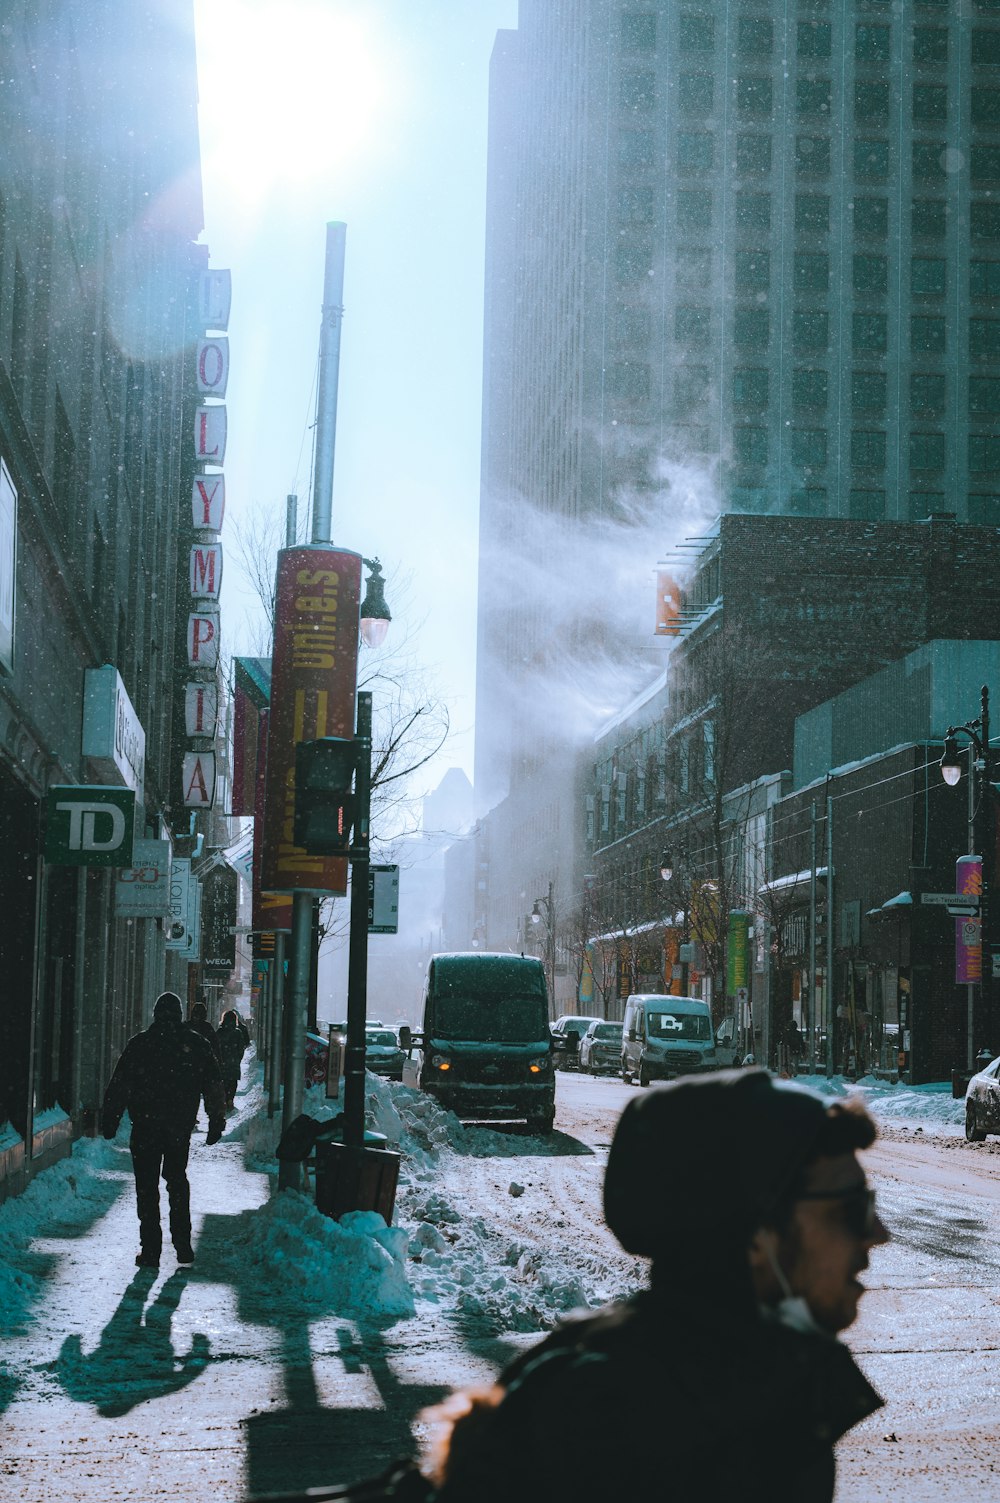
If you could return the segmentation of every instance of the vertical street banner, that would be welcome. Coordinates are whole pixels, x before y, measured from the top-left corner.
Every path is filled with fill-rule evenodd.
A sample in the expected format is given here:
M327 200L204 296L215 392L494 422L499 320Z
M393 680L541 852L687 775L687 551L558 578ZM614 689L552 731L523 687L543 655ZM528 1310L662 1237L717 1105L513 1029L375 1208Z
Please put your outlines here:
M228 863L222 862L213 867L203 878L202 911L203 963L206 974L226 975L236 966L235 928L237 921L238 897L238 875Z
M727 956L727 995L734 998L740 990L748 988L749 960L749 913L742 910L731 910L728 917Z
M361 556L320 544L283 549L278 556L275 601L275 618L261 886L264 891L346 895L348 859L309 855L293 843L296 743L332 736L351 739L354 735L361 591Z
M959 917L955 918L955 979L958 984L980 983L982 976L982 953L980 917ZM971 855L958 858L956 865L955 892L981 898L982 892L982 862L980 857Z
M254 777L252 885L252 927L254 935L254 956L273 953L275 932L290 932L292 925L292 898L286 894L262 891L260 882L266 801L266 777L268 732L270 711L263 707L257 714L257 746L254 756Z

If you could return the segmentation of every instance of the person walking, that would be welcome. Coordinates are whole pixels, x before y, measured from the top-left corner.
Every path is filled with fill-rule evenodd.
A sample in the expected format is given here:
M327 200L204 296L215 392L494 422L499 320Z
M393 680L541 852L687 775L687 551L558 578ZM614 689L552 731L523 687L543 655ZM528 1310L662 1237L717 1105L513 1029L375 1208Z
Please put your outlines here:
M202 1000L192 1006L189 1022L189 1026L206 1039L212 1048L214 1054L221 1067L221 1059L217 1033L216 1029L209 1023L207 1006Z
M183 1022L183 1007L178 995L166 991L155 1000L152 1026L130 1039L117 1063L103 1098L102 1131L107 1140L115 1137L123 1114L128 1109L131 1122L131 1146L141 1247L135 1261L139 1267L158 1268L162 1246L159 1191L161 1174L168 1192L170 1236L180 1265L194 1262L187 1169L190 1141L202 1099L208 1116L207 1144L219 1141L225 1126L225 1101L219 1065L208 1042Z
M438 1503L538 1503L564 1497L576 1503L696 1498L706 1503L830 1503L835 1489L834 1443L883 1403L836 1336L854 1321L864 1289L859 1281L872 1249L889 1240L856 1152L872 1144L876 1128L864 1109L850 1101L832 1103L756 1068L678 1080L643 1093L627 1105L613 1137L604 1182L605 1221L627 1252L651 1259L651 1286L631 1299L566 1323L507 1367L493 1388L456 1395L428 1419L437 1424L438 1443L422 1466L421 1482ZM581 1414L600 1417L601 1439L597 1445L558 1446L552 1437L578 1433Z
M218 1033L222 1078L227 1111L234 1109L235 1095L239 1083L242 1060L249 1042L249 1035L236 1010L231 1009L223 1014Z

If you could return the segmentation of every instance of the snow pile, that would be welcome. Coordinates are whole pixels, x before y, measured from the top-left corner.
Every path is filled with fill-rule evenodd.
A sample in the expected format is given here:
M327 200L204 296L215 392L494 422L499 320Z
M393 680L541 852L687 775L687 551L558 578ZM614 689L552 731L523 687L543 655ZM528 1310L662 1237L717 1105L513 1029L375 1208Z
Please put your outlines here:
M233 1231L221 1253L221 1261L232 1265L240 1281L259 1272L261 1286L281 1291L282 1300L290 1298L311 1312L331 1312L359 1319L403 1318L414 1314L414 1299L404 1270L408 1234L398 1227L389 1227L377 1212L350 1212L337 1222L319 1212L310 1198L290 1189L275 1196L258 1209L245 1211L235 1219Z
M889 1082L872 1076L863 1077L854 1083L841 1076L829 1078L820 1076L796 1076L796 1082L827 1096L860 1095L875 1121L890 1124L910 1123L958 1129L964 1122L964 1100L953 1098L950 1082L938 1082L917 1086Z

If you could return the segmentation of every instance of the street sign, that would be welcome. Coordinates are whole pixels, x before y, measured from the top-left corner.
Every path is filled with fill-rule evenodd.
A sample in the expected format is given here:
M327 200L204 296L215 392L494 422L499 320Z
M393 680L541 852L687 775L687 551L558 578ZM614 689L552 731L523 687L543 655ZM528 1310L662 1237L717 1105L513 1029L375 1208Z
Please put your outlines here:
M961 893L923 893L921 897L921 903L947 907L954 916L974 916L979 913L980 905L979 899L975 894Z
M398 933L398 909L399 865L370 865L368 873L368 933Z
M45 796L45 860L51 864L131 867L133 863L133 831L135 819L135 794L133 790L115 786L60 786L50 787Z

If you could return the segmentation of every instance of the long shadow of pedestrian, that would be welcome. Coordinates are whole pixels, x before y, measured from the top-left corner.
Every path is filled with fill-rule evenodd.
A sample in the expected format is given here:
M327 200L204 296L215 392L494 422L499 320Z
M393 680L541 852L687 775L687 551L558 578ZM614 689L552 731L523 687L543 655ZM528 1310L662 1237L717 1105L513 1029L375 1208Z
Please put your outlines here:
M69 1397L79 1402L92 1404L103 1417L122 1416L142 1403L178 1392L202 1373L210 1360L210 1342L205 1334L193 1333L190 1350L182 1356L174 1352L170 1327L189 1275L180 1270L167 1279L153 1302L146 1309L146 1299L156 1276L153 1270L139 1270L131 1282L93 1352L83 1352L80 1335L66 1337L55 1364L55 1373Z

